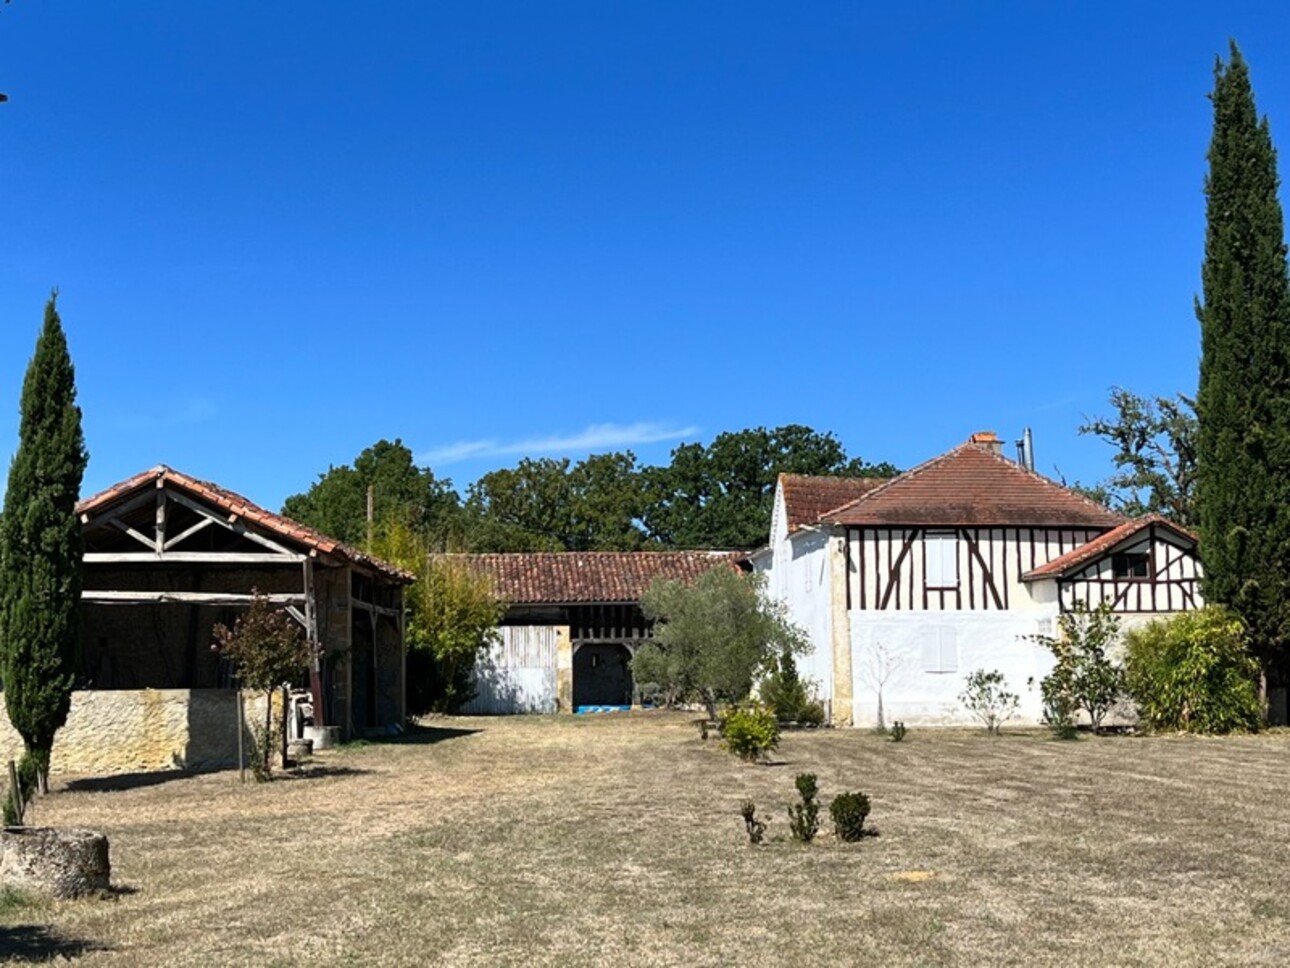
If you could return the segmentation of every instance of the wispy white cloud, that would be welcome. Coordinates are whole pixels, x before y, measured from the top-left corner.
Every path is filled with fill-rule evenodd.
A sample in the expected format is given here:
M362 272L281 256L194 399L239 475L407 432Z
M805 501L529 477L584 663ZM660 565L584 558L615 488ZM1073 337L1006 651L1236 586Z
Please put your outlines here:
M494 438L457 442L437 447L418 455L418 462L439 466L476 458L504 456L529 456L583 453L679 439L697 434L699 428L695 426L678 427L656 422L639 422L631 424L596 423L577 433L538 436L512 441L504 441Z

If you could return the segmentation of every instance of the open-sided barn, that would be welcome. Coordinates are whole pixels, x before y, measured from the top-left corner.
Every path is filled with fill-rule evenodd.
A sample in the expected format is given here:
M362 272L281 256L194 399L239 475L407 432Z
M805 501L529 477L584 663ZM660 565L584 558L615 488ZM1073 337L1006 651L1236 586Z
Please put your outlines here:
M312 692L314 724L340 727L343 736L401 724L405 717L405 662L403 628L403 587L410 577L395 567L259 506L236 493L160 465L114 485L78 504L85 544L84 560L82 687L74 694L71 716L54 744L53 769L104 772L218 765L231 759L237 741L232 670L211 648L216 623L231 624L257 593L267 597L297 619L317 654L313 667L300 683Z

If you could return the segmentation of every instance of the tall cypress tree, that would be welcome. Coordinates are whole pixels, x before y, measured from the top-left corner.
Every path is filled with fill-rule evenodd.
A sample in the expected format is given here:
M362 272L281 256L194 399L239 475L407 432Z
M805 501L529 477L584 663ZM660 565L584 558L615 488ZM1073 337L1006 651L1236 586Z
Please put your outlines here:
M20 407L19 446L11 464L0 527L0 670L8 716L23 740L42 792L46 791L49 760L55 734L66 720L81 647L80 599L83 542L75 508L87 459L76 396L73 367L57 310L55 292L46 306L43 328L25 376Z
M1290 288L1275 154L1267 120L1257 116L1247 65L1233 42L1227 66L1218 60L1213 94L1214 124L1206 183L1207 219L1202 302L1197 305L1203 345L1198 395L1197 503L1206 597L1236 609L1248 624L1255 649L1267 670L1283 671L1290 633Z

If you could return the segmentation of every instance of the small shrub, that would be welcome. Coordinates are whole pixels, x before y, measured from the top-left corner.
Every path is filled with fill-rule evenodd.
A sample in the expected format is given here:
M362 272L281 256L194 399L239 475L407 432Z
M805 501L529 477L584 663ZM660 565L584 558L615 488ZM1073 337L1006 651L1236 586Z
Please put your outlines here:
M1078 738L1076 718L1079 708L1069 674L1070 670L1059 665L1039 682L1042 705L1041 719L1056 740L1074 740ZM1035 681L1032 676L1028 681L1028 688L1034 688Z
M836 834L841 841L854 842L865 836L864 823L870 812L871 806L869 798L861 792L844 792L835 797L830 806L830 815L833 822Z
M726 711L720 721L723 748L747 761L753 762L763 759L779 744L779 726L774 713L763 706L755 704Z
M892 726L890 732L892 742L901 742L906 737L908 730L905 724L901 721L895 721Z
M798 713L797 722L802 725L816 727L822 726L825 721L825 714L824 707L821 702L812 700L803 705Z
M1177 730L1206 733L1258 730L1263 715L1255 686L1258 673L1257 663L1249 654L1245 628L1239 616L1217 605L1186 613L1132 630L1126 636L1126 684L1145 724L1154 730Z
M745 824L746 831L750 844L758 845L763 842L766 824L755 817L756 809L755 804L750 798L742 802L740 812Z
M796 776L795 784L802 803L788 806L790 830L794 839L804 843L810 843L817 834L819 827L819 810L817 778L815 774L803 773Z
M791 651L785 649L777 659L771 672L760 684L758 691L761 701L775 712L776 717L780 723L803 722L804 711L811 703L806 684L799 677Z
M967 677L964 691L959 695L959 701L978 719L984 724L989 735L998 735L1002 725L1016 714L1020 701L1018 696L1006 690L1006 679L1000 671L976 670Z

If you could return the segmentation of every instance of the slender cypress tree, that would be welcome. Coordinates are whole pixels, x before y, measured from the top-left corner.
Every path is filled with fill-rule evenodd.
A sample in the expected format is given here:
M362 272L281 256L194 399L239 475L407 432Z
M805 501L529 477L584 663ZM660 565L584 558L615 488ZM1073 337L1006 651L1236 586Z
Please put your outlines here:
M75 510L87 458L76 399L74 371L53 293L46 307L43 328L25 376L20 407L19 446L11 464L0 527L0 668L8 717L22 738L41 791L47 790L48 763L56 731L66 722L81 646L80 613L82 538Z
M1267 120L1257 116L1247 65L1233 41L1227 66L1218 60L1213 94L1214 124L1206 183L1207 219L1202 302L1197 305L1203 343L1198 394L1197 505L1207 600L1232 606L1246 621L1265 671L1283 669L1290 633L1290 288L1275 153Z

